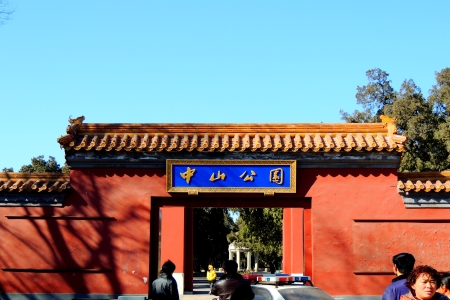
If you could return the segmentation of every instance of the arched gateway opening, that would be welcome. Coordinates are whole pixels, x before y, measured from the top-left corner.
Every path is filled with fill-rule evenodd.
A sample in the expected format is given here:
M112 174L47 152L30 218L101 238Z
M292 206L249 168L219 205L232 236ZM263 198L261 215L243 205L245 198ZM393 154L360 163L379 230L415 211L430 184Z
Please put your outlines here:
M150 269L151 279L156 279L161 262L170 259L180 266L180 269L184 275L184 293L192 293L193 289L193 230L193 208L204 207L218 207L283 208L283 271L290 273L300 273L311 274L312 265L311 248L311 199L307 197L301 198L293 196L273 197L263 197L256 195L237 195L203 195L199 197L152 197L151 201L150 244Z

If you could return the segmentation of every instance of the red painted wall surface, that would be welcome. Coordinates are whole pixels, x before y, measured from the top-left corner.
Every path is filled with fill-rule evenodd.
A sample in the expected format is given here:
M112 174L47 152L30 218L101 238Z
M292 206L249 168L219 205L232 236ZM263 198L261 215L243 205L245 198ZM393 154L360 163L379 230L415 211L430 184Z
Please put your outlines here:
M184 228L184 207L161 207L162 215L161 238L161 264L170 259L176 266L175 273L184 273L184 234L183 236Z
M0 243L1 254L0 259L1 268L50 269L85 269L110 270L110 272L89 274L76 272L58 273L2 272L0 285L3 292L34 293L90 293L113 294L147 294L149 265L149 239L150 197L153 195L166 196L164 170L134 170L106 169L88 170L71 170L71 194L66 200L64 208L25 207L0 208L0 228L2 236ZM35 220L11 220L4 216L61 216L94 218L99 217L113 217L114 221L96 220L55 220L51 219Z
M441 270L450 270L449 262L443 263L442 251L436 249L450 248L450 241L440 239L438 243L430 242L442 238L441 233L448 237L450 233L448 224L431 223L426 226L413 220L447 219L447 209L406 209L396 189L397 175L395 170L365 169L334 169L328 170L300 169L298 175L298 193L311 197L312 231L312 274L314 284L324 289L333 295L380 295L393 277L393 274L380 274L380 272L390 272L392 268L391 257L400 252L407 251L413 254L420 263L427 263ZM410 220L405 223L398 223L397 220ZM364 223L360 220L372 220Z
M305 260L304 245L305 241L304 238L305 234L304 217L304 208L285 208L283 211L283 265L282 263L283 272L291 274L305 274ZM307 230L311 227L306 226Z
M149 257L150 215L150 197L172 197L166 193L166 181L164 170L138 169L99 169L95 170L72 170L70 183L73 188L64 208L20 207L0 208L1 251L0 262L1 268L30 269L80 269L99 270L103 272L90 274L77 272L61 273L2 272L0 283L3 292L131 294L147 294L148 288L149 269L157 259ZM393 276L388 273L391 269L391 256L399 252L408 251L415 255L419 262L430 264L441 270L450 270L450 264L442 256L450 246L449 241L441 236L449 236L449 227L446 222L432 222L423 220L447 219L448 209L406 209L396 189L397 175L395 170L365 169L297 169L297 193L270 197L258 195L222 195L216 200L208 201L209 206L222 206L251 203L273 203L276 208L282 198L290 198L291 203L308 201L311 208L304 209L296 208L291 210L290 225L285 227L284 243L289 246L284 259L290 262L289 268L294 271L304 263L304 273L312 276L314 284L334 295L380 295ZM181 270L183 258L180 243L184 234L172 238L184 225L183 209L162 207L163 214L172 215L168 220L175 228L168 228L163 220L162 233L161 259L170 258L177 264L177 271ZM44 216L48 219L9 219L5 216ZM303 228L303 236L296 231L302 218L308 229ZM54 216L81 217L86 219L53 219ZM204 195L188 198L203 204ZM304 256L296 260L297 250L303 248ZM104 217L115 218L108 221ZM239 198L239 202L231 201Z

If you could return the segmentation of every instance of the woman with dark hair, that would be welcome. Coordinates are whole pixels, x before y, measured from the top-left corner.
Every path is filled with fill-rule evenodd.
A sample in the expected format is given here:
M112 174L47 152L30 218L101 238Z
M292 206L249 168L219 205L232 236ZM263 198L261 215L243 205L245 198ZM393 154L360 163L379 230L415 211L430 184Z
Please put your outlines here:
M409 289L409 293L401 296L399 300L448 300L447 297L437 292L437 287L441 287L441 277L437 271L433 268L427 265L422 265L415 267L408 277L405 283L406 287Z
M448 297L450 297L450 272L446 272L448 273L444 273L441 278L441 285L438 289L437 291L442 294Z

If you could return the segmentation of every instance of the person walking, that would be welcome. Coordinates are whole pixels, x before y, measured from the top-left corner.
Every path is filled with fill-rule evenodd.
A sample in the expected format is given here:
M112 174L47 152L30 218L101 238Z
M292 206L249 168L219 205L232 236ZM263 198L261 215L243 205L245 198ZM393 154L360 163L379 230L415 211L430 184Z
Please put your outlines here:
M211 290L211 294L219 296L219 300L252 300L255 296L251 288L250 284L247 280L243 279L242 275L237 273L237 268L238 266L236 262L232 260L224 261L223 268L225 273L213 286Z
M179 300L179 296L177 283L175 279L172 275L175 270L176 266L172 261L168 260L162 266L160 273L160 277L152 282L152 300Z
M399 300L401 295L405 294L409 292L408 288L405 285L406 280L410 272L414 269L415 259L413 255L408 253L399 253L392 257L393 266L393 270L396 276L392 281L392 282L385 290L382 296L382 300Z
M216 278L217 276L214 268L213 265L210 264L208 267L208 269L206 275L208 281L210 285L210 290L211 290L216 280ZM210 293L211 295L211 292Z

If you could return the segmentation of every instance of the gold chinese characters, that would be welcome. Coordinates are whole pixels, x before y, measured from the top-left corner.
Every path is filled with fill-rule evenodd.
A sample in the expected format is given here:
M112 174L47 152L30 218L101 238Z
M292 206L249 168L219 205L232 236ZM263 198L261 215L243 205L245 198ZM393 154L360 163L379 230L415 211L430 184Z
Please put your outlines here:
M279 168L278 168L270 171L270 181L281 185L282 183L283 185L284 176L284 174L283 169Z
M282 185L284 181L284 170L281 168L271 169L269 175L269 181L277 184ZM256 180L257 173L251 169L249 173L246 169L239 177L245 182L251 181L252 182ZM196 169L188 167L185 172L180 172L180 176L185 180L188 185L194 176ZM220 180L224 181L227 175L219 170L218 169L217 174L213 173L209 178L209 182L214 182Z
M180 173L180 176L184 179L185 179L188 184L190 183L190 179L192 178L196 170L195 169L191 169L188 167L187 166L187 171L183 173Z
M209 180L212 182L220 179L223 180L225 179L226 175L225 173L221 173L219 169L217 177L214 177L214 172L211 176Z
M238 177L243 178L245 175L244 181L244 182L247 181L252 181L254 180L253 176L256 176L256 174L252 169L250 172L251 175L249 175L245 176L246 172L247 174L247 171L243 171L245 172Z

